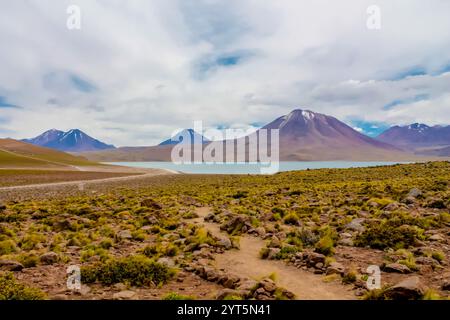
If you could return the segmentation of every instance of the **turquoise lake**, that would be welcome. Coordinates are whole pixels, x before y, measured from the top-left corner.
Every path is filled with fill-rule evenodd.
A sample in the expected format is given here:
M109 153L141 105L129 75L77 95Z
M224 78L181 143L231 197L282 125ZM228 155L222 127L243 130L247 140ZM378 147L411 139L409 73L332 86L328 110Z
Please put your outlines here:
M171 162L108 162L107 164L119 165L132 167L147 168L166 169L191 174L261 174L261 168L267 167L269 166L256 163L237 163L215 164L208 164L204 163L200 164L175 164ZM341 161L319 161L299 162L280 162L278 172L288 171L314 169L329 168L344 168L367 167L392 165L406 162L363 162Z

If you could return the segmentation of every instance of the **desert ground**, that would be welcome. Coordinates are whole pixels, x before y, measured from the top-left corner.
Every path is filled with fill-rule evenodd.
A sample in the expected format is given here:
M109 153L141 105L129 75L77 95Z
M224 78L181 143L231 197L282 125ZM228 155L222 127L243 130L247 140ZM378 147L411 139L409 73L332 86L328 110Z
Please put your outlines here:
M20 174L11 169L4 169L0 187L0 299L301 299L448 299L450 286L449 258L450 254L450 162L431 162L381 167L346 169L324 169L281 173L269 176L235 175L186 175L161 171L145 172L95 172L74 170L43 173L36 169L22 170ZM69 266L79 266L81 273L81 288L67 288L67 270ZM367 266L379 267L381 284L378 290L367 286L371 276Z

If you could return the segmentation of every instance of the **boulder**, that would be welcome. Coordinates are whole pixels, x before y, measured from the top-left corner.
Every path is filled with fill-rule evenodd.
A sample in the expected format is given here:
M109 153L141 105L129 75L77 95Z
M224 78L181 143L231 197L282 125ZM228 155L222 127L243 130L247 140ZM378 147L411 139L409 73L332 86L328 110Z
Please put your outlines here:
M441 242L445 241L445 239L442 235L438 234L435 234L429 237L430 242L431 241L434 241Z
M245 298L246 293L240 290L235 290L227 288L228 289L223 289L219 291L218 292L216 295L216 300L222 300L226 298L226 297L235 296L243 298Z
M389 204L383 209L386 211L394 211L398 209L399 208L399 204L395 202L393 202Z
M236 215L229 220L223 224L221 225L220 229L225 231L231 234L231 233L235 233L244 232L244 230L249 230L246 226L246 224L250 222L250 218L247 216L240 215Z
M353 240L349 238L343 238L345 239L341 239L338 241L338 245L346 246L350 247L354 246Z
M157 262L166 266L170 268L175 266L175 263L171 258L167 257L162 257L158 259Z
M444 281L441 287L443 291L444 290L450 291L450 279L448 279Z
M277 253L278 255L281 251L281 249L277 248L268 248L268 250L267 259L272 260L276 259Z
M282 244L278 237L274 236L271 239L271 240L268 245L268 247L273 248L281 248Z
M136 299L137 297L137 293L133 291L129 290L124 290L126 291L121 291L117 293L113 294L113 299L116 300L129 300Z
M230 250L233 246L232 242L228 237L220 235L221 236L216 236L217 244L218 246L223 247L228 250L229 248Z
M326 273L327 275L332 274L340 274L340 275L344 274L345 270L345 268L341 263L335 262L331 262L326 271Z
M407 273L411 273L411 270L406 266L402 264L398 263L392 263L384 266L383 271L390 273L400 273L404 274Z
M426 290L425 286L421 282L419 277L415 276L408 278L389 288L385 292L386 297L396 300L404 300L419 299L422 297Z
M262 288L267 292L271 294L277 289L277 287L274 281L268 278L266 278L260 281L260 288Z
M7 271L20 271L25 267L20 263L15 261L9 260L0 260L0 270Z
M122 230L117 233L117 237L121 239L131 239L132 237L131 232L128 230Z
M57 256L59 255L54 252L48 252L40 256L40 262L43 264L49 265L53 264L57 262L59 257Z
M238 286L240 279L240 278L236 276L232 276L228 275L223 279L222 284L225 288L234 289Z
M254 289L258 286L258 282L252 279L248 279L240 282L238 289L241 290L247 291L249 292Z
M422 195L422 191L420 189L416 188L412 188L407 195L407 197L417 198L418 196Z
M416 263L422 265L434 265L436 264L436 260L432 258L424 256L419 256L421 257L417 257L415 260Z
M365 229L365 227L361 224L366 220L363 218L358 218L354 219L349 223L345 225L345 229L359 232L363 232Z
M266 232L264 228L265 227L259 227L255 229L255 230L258 235L258 236L263 237L265 236Z
M322 254L315 252L308 252L310 253L306 253L302 256L307 260L308 265L313 266L319 263L325 264L326 256Z
M6 209L6 205L4 203L0 202L0 212Z
M158 210L162 209L162 206L158 203L152 199L148 198L141 201L141 206L143 207L147 207L153 209Z

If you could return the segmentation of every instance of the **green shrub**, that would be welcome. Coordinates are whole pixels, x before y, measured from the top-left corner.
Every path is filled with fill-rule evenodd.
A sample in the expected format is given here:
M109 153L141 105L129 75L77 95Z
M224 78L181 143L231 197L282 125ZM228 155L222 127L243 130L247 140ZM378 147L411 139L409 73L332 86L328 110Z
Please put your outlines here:
M99 263L89 266L82 267L81 270L82 281L86 283L100 282L106 285L122 282L137 286L142 286L152 284L158 284L167 282L173 275L173 271L166 266L148 258L142 255L137 255L119 259L112 259L105 262Z
M5 241L0 241L0 256L2 255L6 255L12 253L17 252L17 248L15 242L12 240L3 240Z
M12 273L0 273L0 300L41 300L46 299L46 294L40 290L36 288L32 288L25 285L17 282Z
M19 262L22 263L25 268L35 267L37 266L39 262L39 258L37 255L33 254L23 254L25 255L21 255L18 259Z
M186 295L182 295L174 292L171 292L162 297L162 300L195 300L195 297Z
M298 250L296 247L292 246L283 246L280 251L280 252L275 255L275 259L279 259L280 260L289 258L292 255L298 252Z
M299 220L299 217L294 213L288 213L284 218L284 223L286 224L297 225Z
M441 262L445 260L445 254L441 251L433 251L431 255L433 259L438 260L436 261Z
M403 225L398 226L398 224L394 221L388 221L381 223L375 223L356 237L355 245L360 247L369 246L374 249L397 248L395 249L407 248L415 243L419 239L423 237L422 234L423 230L415 226Z
M334 248L334 241L332 235L329 233L325 233L315 245L315 251L317 252L328 256L334 254L335 249Z

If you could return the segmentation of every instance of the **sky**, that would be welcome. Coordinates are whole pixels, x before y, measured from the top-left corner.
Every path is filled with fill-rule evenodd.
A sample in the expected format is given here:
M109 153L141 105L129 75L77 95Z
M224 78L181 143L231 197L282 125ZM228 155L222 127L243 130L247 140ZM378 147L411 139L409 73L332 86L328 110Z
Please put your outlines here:
M246 130L261 126L297 108L306 109L334 116L361 132L373 136L393 125L404 125L417 122L433 125L450 123L450 1L444 0L313 0L148 0L16 0L3 2L0 14L0 137L30 138L52 128L64 130L79 128L94 137L117 146L152 145L168 138L178 129L192 127L194 121L203 121L204 128L237 128ZM68 5L78 5L81 15L81 29L67 29ZM366 12L370 4L380 8L380 29L368 29L367 20L373 16Z

